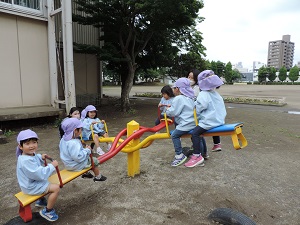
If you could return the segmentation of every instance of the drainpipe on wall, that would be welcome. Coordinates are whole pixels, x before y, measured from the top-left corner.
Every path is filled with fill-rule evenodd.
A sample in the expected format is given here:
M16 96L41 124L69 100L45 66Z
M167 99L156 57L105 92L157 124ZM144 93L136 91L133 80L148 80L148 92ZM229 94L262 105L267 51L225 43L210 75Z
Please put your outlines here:
M55 28L55 24L54 15L58 12L54 13L54 4L53 0L47 0L47 7L48 27L48 43L49 63L50 83L50 95L51 105L55 108L59 108L58 99L58 93L57 74L57 68L56 47Z
M64 66L65 88L65 92L66 110L67 114L69 112L71 108L76 106L75 80L74 74L73 53L73 49L72 26L72 1L61 1L62 3L62 10L63 44Z

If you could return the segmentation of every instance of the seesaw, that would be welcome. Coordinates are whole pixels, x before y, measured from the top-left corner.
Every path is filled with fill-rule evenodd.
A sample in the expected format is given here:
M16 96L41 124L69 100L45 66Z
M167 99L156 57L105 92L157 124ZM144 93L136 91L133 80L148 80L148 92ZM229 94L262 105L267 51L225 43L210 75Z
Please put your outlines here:
M146 147L150 146L153 141L159 139L170 139L172 131L169 130L169 125L173 124L173 120L168 119L165 114L165 119L161 119L161 123L151 128L140 126L136 121L132 121L127 124L127 128L123 129L115 138L98 138L100 142L109 142L113 139L111 149L105 154L97 158L102 163L103 163L114 156L121 151L127 154L128 176L134 176L140 173L140 161L139 150ZM202 136L231 136L232 142L235 149L238 150L243 148L247 146L247 141L242 132L243 123L239 122L241 123L225 124L220 126L212 129L204 133ZM155 133L148 136L141 141L140 139L146 132L150 132ZM191 130L188 134L181 137L183 138L191 138ZM166 133L156 133L164 128L166 129ZM120 138L126 135L128 136L124 140Z
M134 176L140 173L140 158L139 151L141 148L145 148L151 145L154 140L161 139L166 139L170 138L172 131L169 130L169 125L173 125L173 121L165 116L165 118L161 119L161 123L151 128L140 126L136 121L132 121L127 124L127 128L123 129L116 137L103 138L99 138L99 142L112 142L112 146L109 152L97 158L101 164L102 163L113 157L121 151L127 153L128 163L128 176ZM243 123L236 123L232 124L226 124L212 129L203 134L203 136L231 136L234 148L237 150L247 146L247 141L242 132ZM28 195L21 192L14 195L18 199L19 205L19 214L25 223L33 219L30 204L36 201L47 194L37 195ZM56 167L57 173L49 177L49 182L52 183L59 184L61 188L67 183L93 168L93 160L91 160L92 164L90 167L80 171L71 171L65 170L59 171L58 167ZM140 142L140 138L147 132L152 132L153 133ZM166 128L166 133L155 133L165 128ZM190 137L190 134L181 137L186 138ZM126 135L128 136L124 140L120 138ZM81 140L84 141L92 141L90 140ZM45 159L45 166L47 164Z

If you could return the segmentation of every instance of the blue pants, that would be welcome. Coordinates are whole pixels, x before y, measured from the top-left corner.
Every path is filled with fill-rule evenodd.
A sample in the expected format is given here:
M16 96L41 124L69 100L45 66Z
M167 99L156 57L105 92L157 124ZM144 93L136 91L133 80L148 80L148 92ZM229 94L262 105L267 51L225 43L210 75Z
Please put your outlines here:
M199 136L207 131L199 126L196 126L193 131L192 134L192 140L193 144L194 154L200 154L202 155L207 153L207 149L205 139L202 137Z
M173 143L176 155L180 155L182 152L183 151L180 138L181 136L188 133L190 131L183 131L176 129L172 132L171 136Z

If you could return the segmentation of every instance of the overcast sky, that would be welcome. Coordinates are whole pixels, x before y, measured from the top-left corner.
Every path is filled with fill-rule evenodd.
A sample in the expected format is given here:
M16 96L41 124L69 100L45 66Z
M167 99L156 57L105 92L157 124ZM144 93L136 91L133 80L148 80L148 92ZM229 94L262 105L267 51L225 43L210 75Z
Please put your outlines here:
M300 0L204 0L204 8L200 10L200 15L206 19L196 27L202 33L203 39L203 45L207 48L206 52L208 60L221 61L225 63L230 61L233 65L239 62L243 62L243 67L252 67L253 61L259 61L267 64L267 54L269 41L281 40L283 35L287 34L291 35L291 42L295 42L294 64L300 61Z

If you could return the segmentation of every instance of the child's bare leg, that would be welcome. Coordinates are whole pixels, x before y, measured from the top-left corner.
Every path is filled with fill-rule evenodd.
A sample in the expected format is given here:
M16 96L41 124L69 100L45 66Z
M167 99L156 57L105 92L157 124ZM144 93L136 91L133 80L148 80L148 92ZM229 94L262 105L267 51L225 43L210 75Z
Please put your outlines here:
M94 182L97 181L104 181L108 178L106 177L105 176L100 174L100 171L98 167L96 167L98 166L94 167L93 171L95 175L94 180L93 178Z
M103 134L104 139L105 138L109 138L109 137L108 133L104 133L106 134ZM109 143L110 142L106 142L107 146Z
M48 199L47 207L48 209L52 209L53 208L58 196L60 189L59 185L57 184L50 184L49 186L49 190L48 192L50 193Z
M100 170L99 167L95 166L93 170L94 173L97 178L100 174Z
M95 144L96 148L100 147L99 140L99 136L96 134L94 134L94 136L93 140Z

